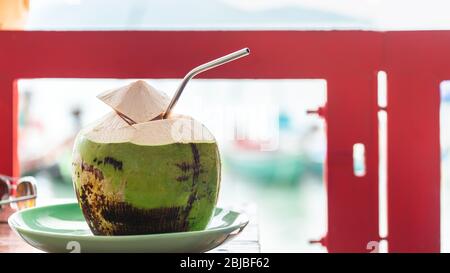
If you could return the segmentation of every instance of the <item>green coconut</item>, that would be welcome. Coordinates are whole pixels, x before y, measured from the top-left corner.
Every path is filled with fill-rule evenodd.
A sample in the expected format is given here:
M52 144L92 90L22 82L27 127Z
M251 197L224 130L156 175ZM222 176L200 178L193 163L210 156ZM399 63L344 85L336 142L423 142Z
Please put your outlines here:
M97 235L127 235L201 230L206 227L212 216L217 200L220 183L220 158L216 141L207 128L197 121L189 117L173 115L166 119L160 119L169 102L166 96L143 81L138 81L124 87L101 94L99 98L115 110L98 121L80 131L75 142L73 154L73 180L77 197L85 218L92 232Z

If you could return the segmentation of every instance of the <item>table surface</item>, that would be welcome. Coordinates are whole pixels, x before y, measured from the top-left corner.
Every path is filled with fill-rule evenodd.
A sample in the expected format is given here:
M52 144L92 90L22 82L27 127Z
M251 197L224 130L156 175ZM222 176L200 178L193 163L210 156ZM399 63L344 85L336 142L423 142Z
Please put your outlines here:
M255 207L246 205L243 210L249 215L250 221L246 228L242 232L242 233L232 240L210 251L212 253L251 253L260 252L259 235L259 231L258 227ZM6 222L0 222L0 253L5 253L9 252L18 253L37 253L43 252L29 245L24 241L12 230ZM56 203L55 201L50 203Z

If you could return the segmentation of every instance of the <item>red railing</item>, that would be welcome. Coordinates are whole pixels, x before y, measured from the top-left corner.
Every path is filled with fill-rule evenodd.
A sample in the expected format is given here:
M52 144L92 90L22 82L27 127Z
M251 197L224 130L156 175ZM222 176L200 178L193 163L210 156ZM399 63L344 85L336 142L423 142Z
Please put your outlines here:
M330 31L189 31L33 32L2 31L0 35L0 119L2 127L0 131L0 172L15 175L19 172L17 153L17 79L36 78L181 78L191 67L245 46L252 48L252 56L204 74L203 78L257 79L320 78L327 80L327 102L323 112L326 123L327 147L325 175L328 201L328 232L322 241L330 252L367 252L371 241L380 242L378 227L378 136L377 71L385 70L388 78L388 208L388 243L390 252L438 252L440 248L440 175L439 116L440 99L439 90L440 81L450 78L450 31L402 32ZM362 178L353 174L353 155L352 148L355 143L365 144L366 173ZM49 108L54 102L48 101Z

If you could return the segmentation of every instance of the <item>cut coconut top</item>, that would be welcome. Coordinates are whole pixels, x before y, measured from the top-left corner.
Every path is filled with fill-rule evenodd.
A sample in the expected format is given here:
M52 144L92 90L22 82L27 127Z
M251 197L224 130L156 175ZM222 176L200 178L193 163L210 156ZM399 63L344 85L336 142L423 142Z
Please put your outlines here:
M97 97L112 108L121 115L124 120L131 124L134 123L141 123L149 121L161 115L167 108L170 100L166 94L159 91L142 80L139 80L130 84L117 89L109 90L97 96Z
M211 133L205 126L188 116L173 115L166 119L161 119L130 125L127 123L115 112L111 112L97 122L79 132L90 140L99 143L121 143L128 142L139 145L153 146L160 145L165 145L175 143L212 143L216 141Z

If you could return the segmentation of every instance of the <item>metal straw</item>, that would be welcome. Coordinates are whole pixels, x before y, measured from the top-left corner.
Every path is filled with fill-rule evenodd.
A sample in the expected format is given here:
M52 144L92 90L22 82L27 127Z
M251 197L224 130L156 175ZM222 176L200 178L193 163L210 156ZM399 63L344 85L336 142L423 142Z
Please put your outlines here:
M193 69L186 75L178 88L169 105L163 116L163 120L168 117L172 109L176 104L183 91L187 84L192 78L201 73L229 62L230 62L250 54L249 48L245 48L240 50L219 58L199 66Z

